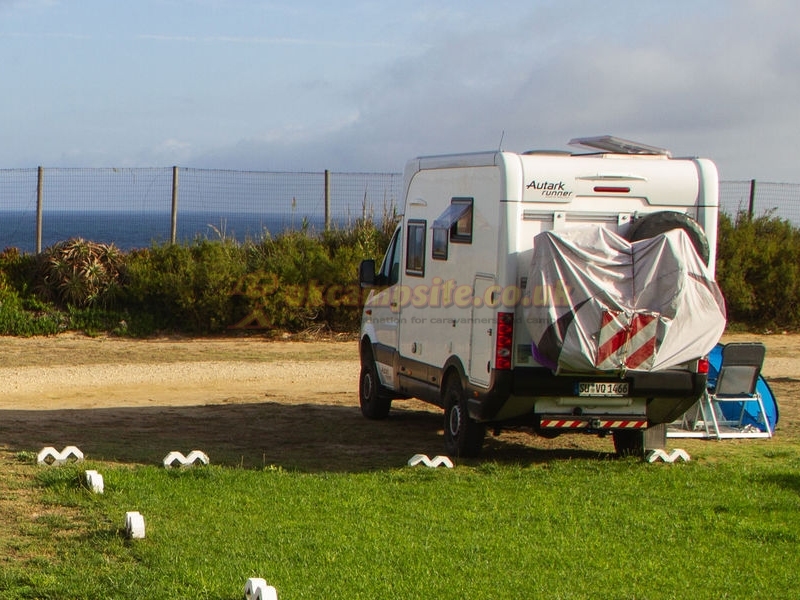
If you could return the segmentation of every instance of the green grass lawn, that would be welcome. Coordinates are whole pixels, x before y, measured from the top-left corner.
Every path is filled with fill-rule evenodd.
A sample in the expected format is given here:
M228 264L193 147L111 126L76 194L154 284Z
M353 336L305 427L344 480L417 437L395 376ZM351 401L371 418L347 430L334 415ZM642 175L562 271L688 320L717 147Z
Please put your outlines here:
M54 468L33 465L29 456L19 456L22 486L31 492L37 512L20 533L0 540L0 598L239 599L247 577L262 577L277 588L279 599L502 598L786 598L794 596L800 565L800 446L776 439L752 444L693 443L695 461L676 464L650 464L634 459L616 460L581 458L531 464L481 463L448 469L404 468L355 473L299 473L272 467L258 470L216 466L169 470L150 466L123 466L90 462ZM126 540L124 533L125 512L137 509L146 519L146 539ZM105 495L93 495L80 483L87 468L98 469L105 479Z

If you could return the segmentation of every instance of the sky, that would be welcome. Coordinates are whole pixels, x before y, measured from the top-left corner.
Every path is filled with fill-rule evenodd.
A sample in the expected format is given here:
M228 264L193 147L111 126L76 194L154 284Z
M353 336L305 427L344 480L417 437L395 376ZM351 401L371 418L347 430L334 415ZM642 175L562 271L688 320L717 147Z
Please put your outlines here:
M676 156L704 156L716 161L722 179L800 182L800 3L793 0L393 0L292 0L0 0L0 168L55 167L182 167L269 171L400 172L408 158L420 155L489 150L567 149L571 138L609 134L669 149Z

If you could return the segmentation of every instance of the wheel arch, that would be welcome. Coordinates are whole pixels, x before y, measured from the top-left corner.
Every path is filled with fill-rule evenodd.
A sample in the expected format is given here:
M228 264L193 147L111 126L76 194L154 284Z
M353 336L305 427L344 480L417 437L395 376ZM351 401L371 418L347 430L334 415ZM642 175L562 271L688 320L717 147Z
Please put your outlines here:
M447 383L451 377L458 377L460 383L463 389L466 389L467 385L466 369L458 356L453 355L447 359L442 369L440 384L440 396L443 397L446 389Z
M374 359L373 342L367 334L364 334L360 341L359 350L359 354L362 365L363 363L364 365L365 359L370 358Z

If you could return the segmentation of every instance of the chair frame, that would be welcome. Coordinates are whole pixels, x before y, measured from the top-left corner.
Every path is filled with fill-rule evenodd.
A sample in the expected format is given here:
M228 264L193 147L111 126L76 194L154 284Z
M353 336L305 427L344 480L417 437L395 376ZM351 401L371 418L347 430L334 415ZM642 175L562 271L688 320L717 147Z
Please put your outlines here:
M773 434L763 401L757 387L766 352L764 344L757 342L732 342L722 347L722 359L717 378L698 401L683 414L668 430L667 437L678 438L709 438L720 439L743 438L771 438ZM753 427L742 427L748 402L757 402L758 412L755 417L757 422L763 423L765 431L757 430ZM741 409L738 420L719 418L723 415L720 404L727 402L741 402Z
M717 439L734 438L771 438L773 434L760 393L756 390L766 351L764 344L757 342L736 342L727 344L723 347L721 365L715 386L704 394L699 403L700 412L707 437L713 437ZM758 402L757 422L763 422L766 431L743 430L743 423L747 402ZM741 402L741 409L738 420L722 419L717 416L722 413L719 405L726 402ZM723 430L722 427L728 427L733 430Z

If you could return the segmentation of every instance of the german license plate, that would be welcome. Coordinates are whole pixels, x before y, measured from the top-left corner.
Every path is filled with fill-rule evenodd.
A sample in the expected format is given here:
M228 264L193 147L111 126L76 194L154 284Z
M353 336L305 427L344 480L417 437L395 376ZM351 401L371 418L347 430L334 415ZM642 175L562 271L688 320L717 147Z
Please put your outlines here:
M601 397L620 397L629 395L629 382L580 382L578 385L578 396Z

